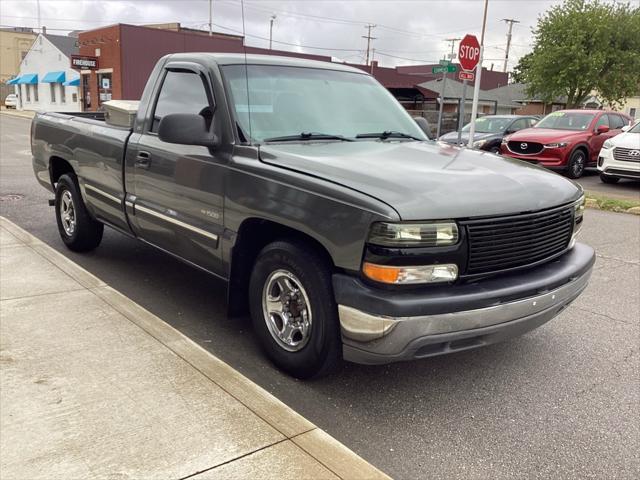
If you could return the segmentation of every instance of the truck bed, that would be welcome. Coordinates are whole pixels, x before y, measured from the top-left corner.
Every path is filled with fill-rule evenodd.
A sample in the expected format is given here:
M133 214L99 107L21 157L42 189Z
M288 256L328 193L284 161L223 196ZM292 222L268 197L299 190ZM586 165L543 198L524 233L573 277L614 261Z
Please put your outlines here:
M127 143L132 129L110 125L104 122L104 112L89 112L55 113L37 113L32 125L32 147L34 170L40 183L53 192L51 175L55 173L48 169L52 158L61 159L56 165L69 164L77 176L80 187L89 209L111 223L124 229L128 228L123 213L121 203L124 198L123 177L124 159Z

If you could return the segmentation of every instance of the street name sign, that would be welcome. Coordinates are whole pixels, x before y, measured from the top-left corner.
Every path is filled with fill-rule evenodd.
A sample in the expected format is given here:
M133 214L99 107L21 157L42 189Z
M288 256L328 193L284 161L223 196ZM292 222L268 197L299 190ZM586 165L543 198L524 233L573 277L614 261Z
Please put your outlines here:
M454 65L448 65L444 66L438 66L432 67L432 72L433 74L446 73L454 73L457 71L457 67Z

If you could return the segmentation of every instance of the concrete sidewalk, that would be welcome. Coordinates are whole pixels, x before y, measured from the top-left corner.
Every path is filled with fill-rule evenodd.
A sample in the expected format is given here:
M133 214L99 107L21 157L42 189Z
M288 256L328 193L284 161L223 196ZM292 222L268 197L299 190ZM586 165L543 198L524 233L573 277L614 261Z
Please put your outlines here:
M3 480L22 479L148 478L241 479L374 479L389 478L317 427L188 338L14 224L0 217L0 476Z
M5 114L11 116L24 118L31 119L34 117L36 112L34 111L19 110L13 109L8 109L3 106L0 109L0 113Z

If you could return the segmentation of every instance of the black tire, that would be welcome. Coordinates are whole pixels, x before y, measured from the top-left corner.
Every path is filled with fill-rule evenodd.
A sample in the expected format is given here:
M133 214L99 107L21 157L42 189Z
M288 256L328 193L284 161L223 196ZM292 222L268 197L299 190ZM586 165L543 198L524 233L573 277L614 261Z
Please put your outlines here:
M342 349L337 308L333 294L330 265L317 251L302 242L292 241L276 241L266 246L259 254L253 269L250 280L249 303L254 329L266 354L276 366L293 376L302 379L324 376L334 371L340 366L342 358ZM263 297L273 275L283 271L291 273L308 299L311 315L311 322L306 342L298 351L287 351L276 338L276 333L272 334L268 325L269 320L263 309Z
M581 149L576 149L571 155L565 172L567 177L574 179L580 178L583 174L587 164L587 153Z
M75 175L71 174L64 174L59 179L56 186L55 203L55 207L56 217L59 233L66 246L71 250L78 252L86 252L94 249L100 244L103 234L104 225L93 218L87 210L81 196ZM64 205L69 199L69 194L72 205L73 226L72 227L68 216L65 221ZM70 212L69 208L65 212Z
M600 178L603 183L610 184L615 184L619 182L620 178L608 175L601 173Z
M499 146L493 146L495 147L491 147L489 151L494 154L499 155L501 154L501 151Z

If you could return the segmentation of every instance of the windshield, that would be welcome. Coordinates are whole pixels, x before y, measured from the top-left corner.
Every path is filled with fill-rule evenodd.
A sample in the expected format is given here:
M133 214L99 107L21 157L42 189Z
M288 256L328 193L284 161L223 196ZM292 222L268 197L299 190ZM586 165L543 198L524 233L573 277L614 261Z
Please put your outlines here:
M354 138L359 134L390 132L399 132L421 139L427 140L426 136L411 117L386 89L368 75L323 69L267 65L229 65L222 68L223 74L230 88L231 102L243 132L249 135L259 143L266 139L299 135L303 133L316 133Z
M500 133L504 131L511 122L513 120L509 118L497 117L482 117L476 119L475 133ZM463 127L462 131L465 132L469 131L471 123L469 123Z
M640 133L640 121L639 121L627 132L634 133Z
M566 112L558 111L549 114L536 124L533 128L542 128L564 130L572 130L579 131L586 130L589 126L594 118L595 115L591 113L575 112Z

